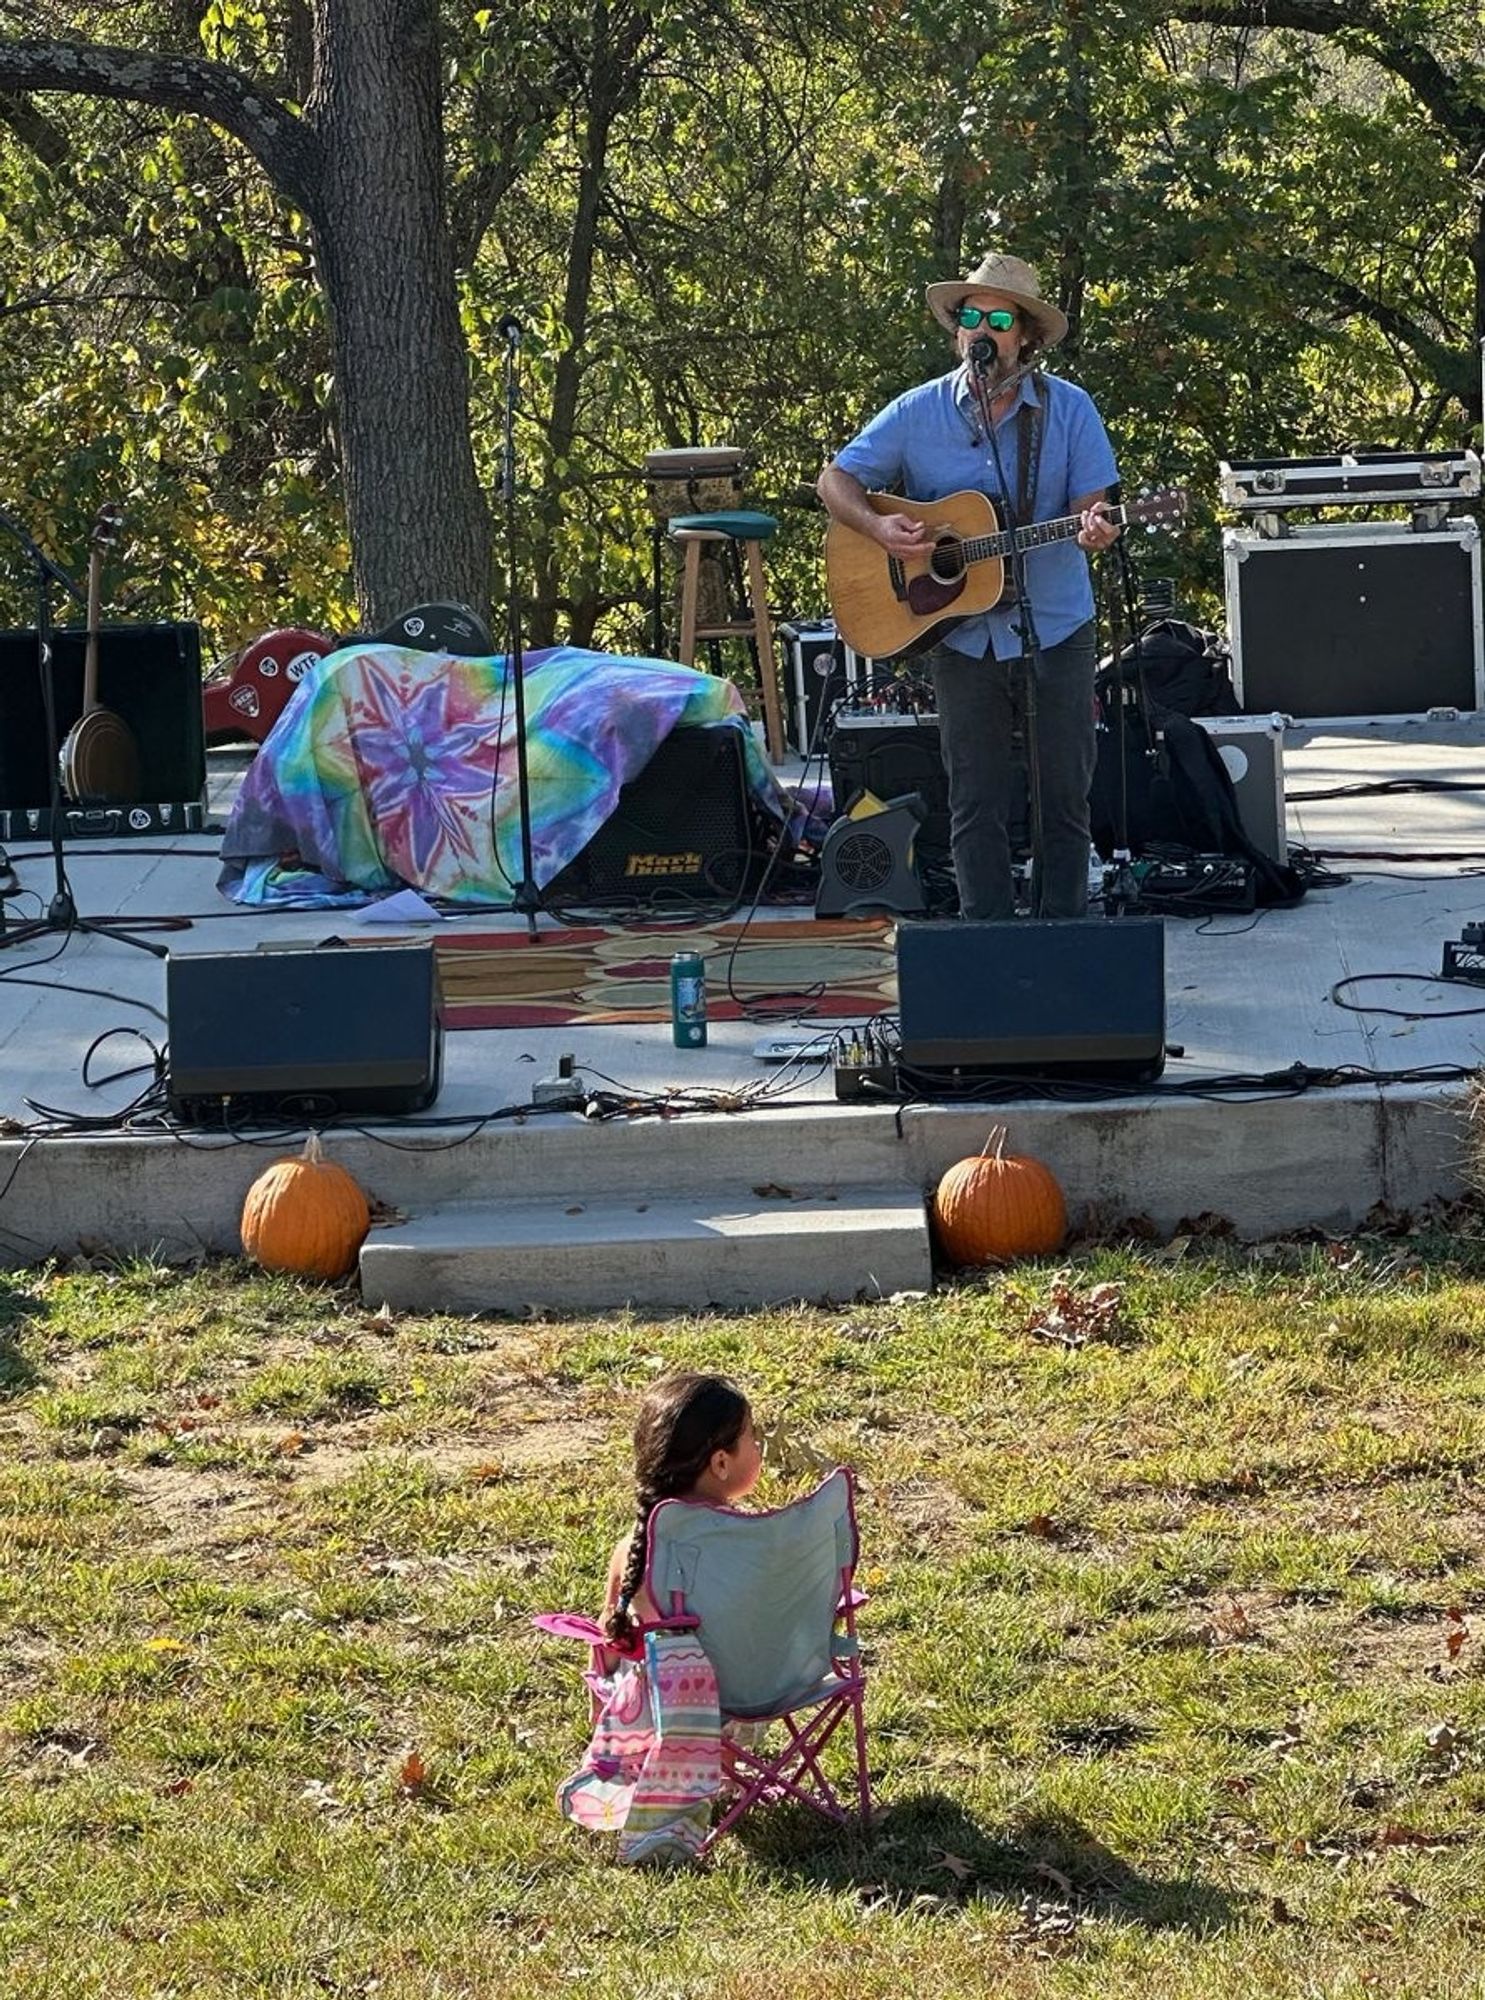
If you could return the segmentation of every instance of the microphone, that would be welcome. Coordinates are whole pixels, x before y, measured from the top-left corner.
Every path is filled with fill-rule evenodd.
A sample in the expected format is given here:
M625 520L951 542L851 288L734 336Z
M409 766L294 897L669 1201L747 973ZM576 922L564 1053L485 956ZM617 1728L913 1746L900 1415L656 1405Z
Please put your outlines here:
M984 373L990 372L999 366L998 348L988 334L981 333L971 341L968 356L971 367L977 372Z
M497 324L497 330L501 338L514 347L519 345L523 331L521 320L513 313L508 311L502 314Z

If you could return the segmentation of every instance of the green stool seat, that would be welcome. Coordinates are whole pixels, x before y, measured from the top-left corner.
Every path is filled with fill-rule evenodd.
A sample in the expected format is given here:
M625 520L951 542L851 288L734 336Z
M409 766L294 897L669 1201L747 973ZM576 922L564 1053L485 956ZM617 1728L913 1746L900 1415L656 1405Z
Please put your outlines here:
M668 532L673 536L689 531L707 531L725 535L736 541L761 542L769 540L777 530L777 519L763 513L739 510L675 517L668 522Z

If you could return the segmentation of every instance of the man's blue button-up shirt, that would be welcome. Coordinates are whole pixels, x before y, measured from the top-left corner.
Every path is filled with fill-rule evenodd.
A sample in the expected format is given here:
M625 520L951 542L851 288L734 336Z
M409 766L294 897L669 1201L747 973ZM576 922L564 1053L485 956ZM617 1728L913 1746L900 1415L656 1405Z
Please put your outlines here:
M894 491L914 500L933 501L964 489L982 490L998 501L1004 518L1010 517L994 451L985 437L964 366L911 390L887 405L836 457L835 464L871 491ZM1043 375L1042 438L1031 519L1040 522L1069 515L1072 500L1113 486L1118 476L1113 450L1093 401L1083 389L1060 378ZM1093 616L1094 604L1088 565L1083 551L1072 538L1025 551L1025 572L1041 646L1052 647ZM1014 604L959 623L942 640L952 650L973 657L1015 658L1024 650ZM996 443L1012 501L1020 491L1020 406L1035 401L1034 379L1025 376L1009 409L996 423Z

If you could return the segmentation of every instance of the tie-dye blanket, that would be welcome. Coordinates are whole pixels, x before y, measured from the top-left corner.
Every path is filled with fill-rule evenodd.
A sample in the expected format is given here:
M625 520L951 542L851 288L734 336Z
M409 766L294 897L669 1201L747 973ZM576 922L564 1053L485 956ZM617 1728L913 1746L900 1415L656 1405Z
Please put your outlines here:
M363 644L317 660L247 773L224 835L219 887L232 901L252 905L334 906L359 903L406 885L455 902L508 905L522 874L514 700L505 657L464 658ZM542 887L579 853L613 811L620 792L675 726L722 725L740 730L751 789L767 813L786 821L790 806L753 738L740 697L729 682L670 662L563 647L525 653L524 691L534 879Z

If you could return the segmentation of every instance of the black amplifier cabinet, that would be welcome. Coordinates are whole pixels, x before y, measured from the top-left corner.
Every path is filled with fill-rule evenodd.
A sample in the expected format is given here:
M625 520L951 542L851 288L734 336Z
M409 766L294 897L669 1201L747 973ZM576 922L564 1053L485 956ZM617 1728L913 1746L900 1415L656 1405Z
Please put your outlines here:
M884 713L844 713L837 721L829 739L828 761L835 812L843 813L855 795L865 789L884 802L914 792L921 795L928 812L915 840L918 851L946 855L950 844L948 784L942 756L937 715Z
M1441 706L1471 713L1485 706L1485 651L1482 647L1481 574L1478 526L1472 518L1459 518L1434 531L1416 531L1403 522L1346 522L1296 528L1275 536L1232 528L1223 532L1227 614L1235 691L1247 714L1276 712L1299 719L1421 714Z
M407 1115L432 1104L441 1086L443 1043L442 995L432 943L357 946L329 945L230 953L172 954L167 964L168 1100L172 1114L188 1123L220 1125L261 1120L308 1122L340 1115Z
M1165 1063L1164 928L1158 918L901 923L896 937L902 1065L918 1082L995 1075L1143 1082L1157 1078Z
M176 807L175 830L181 830L185 807L199 805L205 786L200 633L196 624L105 625L99 629L98 698L130 728L139 750L139 795L103 818L70 814L62 829L66 835L137 835L162 831L158 816L166 804ZM51 768L35 630L0 631L0 811L46 813L43 823L11 823L10 838L49 833ZM58 627L53 633L55 705L59 747L82 708L85 633L77 627ZM143 808L143 817L129 813L131 805Z
M714 905L740 896L755 865L761 866L769 833L756 827L745 762L742 729L730 723L675 728L660 744L650 760L621 790L613 812L579 854L547 885L544 893L553 907L622 908L640 904Z

